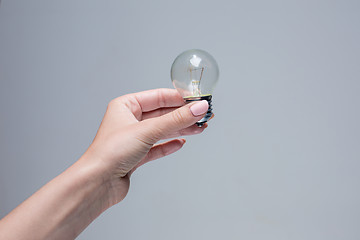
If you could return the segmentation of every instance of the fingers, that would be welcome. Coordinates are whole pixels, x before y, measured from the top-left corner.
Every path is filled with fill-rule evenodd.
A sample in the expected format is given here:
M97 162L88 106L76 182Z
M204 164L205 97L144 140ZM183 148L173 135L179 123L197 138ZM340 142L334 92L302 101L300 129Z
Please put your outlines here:
M131 98L134 97L140 106L143 113L144 112L148 112L159 108L170 107L179 107L185 104L183 99L176 89L156 89L130 94L126 96Z
M163 139L175 138L181 136L186 136L199 134L203 132L208 126L208 124L206 123L201 127L196 126L198 125L193 125L184 129L182 129L178 131L172 132L162 138ZM163 108L159 109L149 112L143 114L143 120L151 118L158 117L173 111L177 109L178 108ZM207 121L209 121L214 117L214 113L211 118Z
M151 111L143 113L142 114L142 119L140 120L146 120L146 119L158 117L164 115L173 111L177 109L179 107L170 107L166 108L161 108ZM214 116L214 114L212 114L211 118L207 121L210 121Z
M147 119L161 116L171 112L177 109L179 107L170 107L166 108L160 108L152 111L146 112L142 114L142 120L143 120Z
M164 138L169 135L173 133L189 127L193 125L203 117L208 110L208 103L206 100L190 103L162 116L145 120L140 122L143 126L139 130L142 134L141 133L142 140L151 144L155 144L159 140Z
M177 151L182 148L186 141L185 139L176 139L160 144L156 145L150 149L150 150L146 157L139 162L136 166L136 167L131 170L130 175L139 167L144 164L151 161L164 157L173 153Z

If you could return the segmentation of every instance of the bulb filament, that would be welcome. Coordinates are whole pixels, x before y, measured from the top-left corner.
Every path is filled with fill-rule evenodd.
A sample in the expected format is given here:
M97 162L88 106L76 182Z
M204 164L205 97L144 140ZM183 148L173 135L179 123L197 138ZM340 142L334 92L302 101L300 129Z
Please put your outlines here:
M201 96L201 90L200 85L204 70L204 67L198 68L191 68L189 69L190 73L190 77L192 86L192 92L193 96Z

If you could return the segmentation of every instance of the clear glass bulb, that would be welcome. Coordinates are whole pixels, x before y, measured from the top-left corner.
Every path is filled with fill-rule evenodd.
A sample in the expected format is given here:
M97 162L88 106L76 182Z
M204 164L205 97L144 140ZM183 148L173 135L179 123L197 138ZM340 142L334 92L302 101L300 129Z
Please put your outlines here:
M174 61L171 68L171 79L174 86L178 91L186 102L205 100L209 101L209 109L204 118L197 122L197 126L202 126L212 115L212 110L211 106L212 94L219 77L219 68L214 58L208 53L202 50L196 49L191 49L180 54Z

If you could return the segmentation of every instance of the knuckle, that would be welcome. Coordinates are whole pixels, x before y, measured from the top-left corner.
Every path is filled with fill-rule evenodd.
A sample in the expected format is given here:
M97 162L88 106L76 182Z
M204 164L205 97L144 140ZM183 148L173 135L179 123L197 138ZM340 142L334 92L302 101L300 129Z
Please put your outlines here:
M172 116L173 122L177 125L184 125L185 119L186 119L182 112L180 111L174 111L172 112Z
M115 99L113 99L109 101L107 107L108 105L108 108L115 104Z
M112 108L117 105L119 104L119 98L115 98L115 99L110 100L107 106L108 110L110 108Z
M149 144L149 145L153 145L154 144L158 141L163 137L163 132L161 128L161 127L154 123L150 123L146 128L150 130L145 132L142 137L143 141Z
M118 97L113 99L108 102L107 109L115 109L119 107L120 106L124 106L130 109L133 104L133 103L132 99L127 96L129 95L123 95L125 96Z
M165 102L165 97L163 91L163 89L158 89L157 92L158 106L163 107L167 104L165 104L166 100Z

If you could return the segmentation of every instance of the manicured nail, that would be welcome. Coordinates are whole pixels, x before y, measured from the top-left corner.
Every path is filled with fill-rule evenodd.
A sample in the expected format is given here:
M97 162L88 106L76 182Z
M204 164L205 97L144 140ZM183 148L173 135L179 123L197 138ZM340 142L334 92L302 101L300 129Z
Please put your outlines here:
M190 110L195 117L198 116L199 116L207 112L208 110L208 102L206 100L202 100L202 101L197 102L190 107Z

